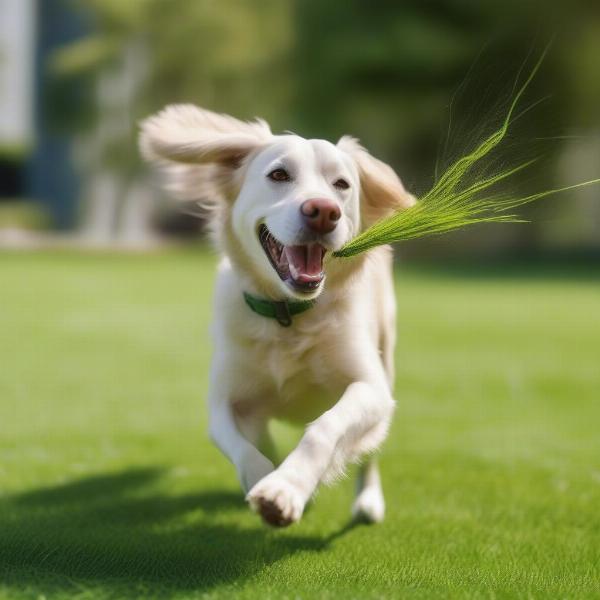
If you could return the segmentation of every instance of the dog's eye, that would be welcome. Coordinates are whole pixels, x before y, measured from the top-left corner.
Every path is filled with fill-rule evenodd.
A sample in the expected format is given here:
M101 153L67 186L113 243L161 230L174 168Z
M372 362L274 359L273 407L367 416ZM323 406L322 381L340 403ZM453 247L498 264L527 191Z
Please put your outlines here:
M278 182L284 182L292 180L289 174L285 169L281 168L277 168L270 172L267 176L272 180Z
M333 184L334 187L340 190L347 190L350 186L350 184L343 178L338 178Z

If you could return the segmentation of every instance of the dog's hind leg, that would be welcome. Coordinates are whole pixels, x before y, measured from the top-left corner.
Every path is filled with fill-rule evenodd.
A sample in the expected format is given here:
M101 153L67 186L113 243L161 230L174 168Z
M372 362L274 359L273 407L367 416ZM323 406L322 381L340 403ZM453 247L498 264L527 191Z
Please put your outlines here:
M352 512L354 518L359 521L365 521L371 523L382 522L385 512L385 504L378 465L375 457L371 457L361 466L357 482L357 494L353 505Z
M385 503L377 459L371 455L361 466L358 474L356 490L356 497L352 509L352 514L355 520L371 523L377 523L383 520L385 512ZM393 390L395 365L394 363L395 327L395 305L388 315L388 327L382 329L380 339L380 351L385 372L391 390Z

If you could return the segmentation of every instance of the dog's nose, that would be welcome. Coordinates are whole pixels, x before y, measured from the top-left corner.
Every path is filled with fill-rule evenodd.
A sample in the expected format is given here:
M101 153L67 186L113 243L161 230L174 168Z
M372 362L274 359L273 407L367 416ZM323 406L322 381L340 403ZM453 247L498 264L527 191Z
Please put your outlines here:
M316 199L310 199L303 202L300 208L301 212L308 227L315 232L325 234L334 230L341 216L341 211L337 203L331 200L318 198Z

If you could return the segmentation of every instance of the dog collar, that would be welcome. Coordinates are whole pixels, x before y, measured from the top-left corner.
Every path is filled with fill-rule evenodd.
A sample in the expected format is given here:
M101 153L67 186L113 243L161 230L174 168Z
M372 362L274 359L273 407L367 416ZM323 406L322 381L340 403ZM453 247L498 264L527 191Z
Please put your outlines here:
M244 291L243 295L246 303L252 311L264 317L276 319L279 324L284 327L289 327L292 323L292 316L299 314L306 311L314 305L314 301L312 300L290 302L286 300L280 301L275 301L258 298Z

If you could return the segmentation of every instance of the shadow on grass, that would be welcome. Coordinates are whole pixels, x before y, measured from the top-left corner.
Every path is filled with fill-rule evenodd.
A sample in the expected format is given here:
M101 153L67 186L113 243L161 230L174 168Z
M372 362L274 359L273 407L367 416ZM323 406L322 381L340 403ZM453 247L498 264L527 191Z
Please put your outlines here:
M249 511L240 493L220 490L174 496L151 491L161 474L160 469L133 469L118 474L98 475L56 487L43 488L4 499L0 504L0 571L2 582L22 591L47 594L75 590L82 585L103 587L106 595L118 597L134 590L145 593L199 591L250 577L267 566L297 551L322 551L334 539L348 531L348 527L328 538L302 536L270 530L256 522L246 527L238 523L245 521L230 513Z

